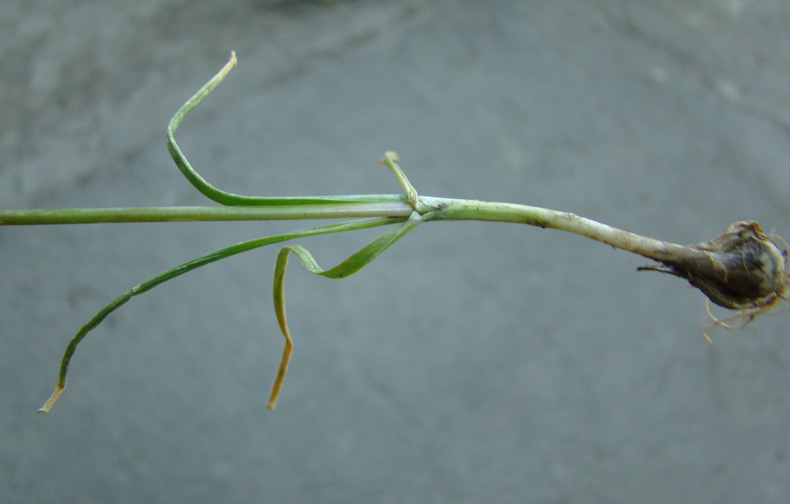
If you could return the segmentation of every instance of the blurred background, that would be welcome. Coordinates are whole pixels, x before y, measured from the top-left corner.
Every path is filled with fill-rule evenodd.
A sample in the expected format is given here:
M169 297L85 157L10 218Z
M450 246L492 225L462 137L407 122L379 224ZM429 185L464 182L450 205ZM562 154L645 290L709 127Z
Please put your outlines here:
M54 386L62 350L75 331L109 300L145 278L208 251L248 239L307 226L311 223L250 222L59 226L0 228L0 502L275 502L784 503L790 494L790 349L786 316L759 318L751 331L710 330L713 348L701 336L707 317L702 294L669 275L635 272L644 260L591 241L556 231L493 223L431 223L419 227L352 278L332 282L291 265L285 288L295 352L276 412L264 409L283 345L271 306L271 277L277 248L265 248L200 269L132 300L85 340L72 363L69 387L49 416L34 415ZM421 194L523 203L570 211L628 230L681 243L705 242L735 220L750 219L787 238L790 209L790 5L777 0L365 1L206 1L68 2L4 0L0 8L0 204L4 209L208 204L177 172L164 146L169 117L237 51L240 64L179 129L178 140L194 166L219 188L254 195L304 195L402 192L394 176L376 162L386 149L400 152L401 165ZM324 266L333 266L376 235L365 233L300 240Z

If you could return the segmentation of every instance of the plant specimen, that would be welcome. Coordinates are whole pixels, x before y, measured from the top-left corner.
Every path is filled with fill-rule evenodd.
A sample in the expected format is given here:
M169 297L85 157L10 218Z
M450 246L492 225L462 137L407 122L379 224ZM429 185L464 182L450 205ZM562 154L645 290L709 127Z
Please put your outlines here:
M788 246L782 239L765 233L756 221L737 221L711 240L694 245L680 245L624 231L571 213L518 204L424 196L419 195L399 166L395 152L387 152L380 161L394 173L404 190L402 195L388 194L300 197L261 197L232 194L212 186L194 170L177 144L174 135L185 116L215 88L237 63L233 52L229 62L175 113L167 129L167 143L171 156L182 173L197 190L221 206L109 208L41 210L0 210L0 225L242 220L327 219L350 219L333 223L247 241L205 254L156 275L132 287L110 302L83 326L69 342L62 359L55 391L38 412L46 414L64 390L70 361L79 343L110 314L132 298L184 273L230 256L268 245L304 237L384 226L391 228L335 267L322 269L307 249L297 244L285 245L277 255L273 286L274 310L286 344L267 405L271 410L275 407L292 352L292 341L286 318L284 295L284 279L288 257L292 252L310 272L329 278L343 278L356 272L415 227L425 222L448 220L475 220L509 222L568 231L656 261L639 269L667 273L684 279L704 293L709 301L737 312L722 320L715 319L702 330L707 339L706 329L717 325L732 328L748 325L755 317L772 309L788 297L790 277L787 267Z

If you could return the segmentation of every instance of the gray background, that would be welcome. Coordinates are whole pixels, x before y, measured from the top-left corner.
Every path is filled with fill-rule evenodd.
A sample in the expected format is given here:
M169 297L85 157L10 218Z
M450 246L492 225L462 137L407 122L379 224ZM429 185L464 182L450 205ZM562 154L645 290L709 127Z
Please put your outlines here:
M0 229L0 502L327 502L780 503L790 496L790 346L784 317L761 317L756 332L711 331L713 348L700 335L707 318L701 294L669 276L634 272L641 259L565 233L493 223L433 223L421 226L360 273L342 282L319 279L292 263L285 290L296 350L276 413L264 408L282 347L271 306L270 283L276 248L257 251L198 270L131 301L86 340L73 361L68 389L49 416L32 415L52 390L62 349L75 330L115 295L162 269L231 243L305 225L304 223L98 225ZM0 10L0 200L4 208L194 205L206 203L177 173L164 147L164 129L172 113L237 50L240 66L183 124L178 138L195 166L218 187L247 194L288 195L401 192L395 178L375 162L388 148L400 151L403 167L421 194L519 202L572 211L622 228L681 243L703 242L737 219L754 219L780 234L789 235L790 193L790 8L784 0L540 1L199 2L173 1L66 2L3 0ZM302 240L327 267L342 259L374 235L364 234Z

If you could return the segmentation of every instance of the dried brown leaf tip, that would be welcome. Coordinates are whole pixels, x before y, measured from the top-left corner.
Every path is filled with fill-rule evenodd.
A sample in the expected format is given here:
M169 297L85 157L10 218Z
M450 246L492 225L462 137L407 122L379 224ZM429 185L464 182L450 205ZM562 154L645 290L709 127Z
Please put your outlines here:
M688 280L691 285L698 288L714 303L723 307L742 312L722 320L714 319L713 325L735 328L747 324L757 316L772 309L788 297L790 278L787 267L788 247L785 241L775 235L767 235L756 221L739 221L730 225L726 230L709 241L680 248L670 259L661 259L662 266L643 266L638 270L653 270L671 274ZM731 326L725 325L725 321L737 319L737 323Z

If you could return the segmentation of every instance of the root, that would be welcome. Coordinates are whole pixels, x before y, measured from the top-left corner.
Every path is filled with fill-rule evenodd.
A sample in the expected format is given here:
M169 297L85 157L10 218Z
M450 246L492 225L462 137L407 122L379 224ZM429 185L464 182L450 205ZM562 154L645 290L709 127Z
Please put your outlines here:
M766 314L771 311L783 301L785 297L777 296L772 299L763 305L741 310L738 312L720 319L713 315L710 309L710 301L706 297L705 304L707 313L712 321L704 326L702 330L703 335L712 347L713 343L707 333L708 329L719 326L729 330L742 329L747 328L758 331L750 325L758 316ZM789 310L779 310L781 311L771 313L774 315L785 313Z

